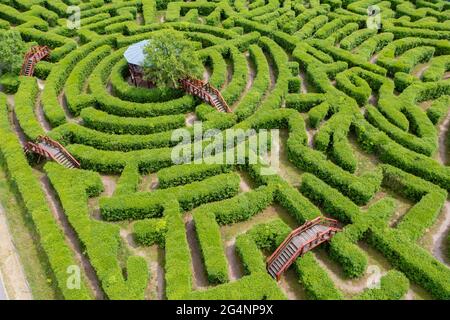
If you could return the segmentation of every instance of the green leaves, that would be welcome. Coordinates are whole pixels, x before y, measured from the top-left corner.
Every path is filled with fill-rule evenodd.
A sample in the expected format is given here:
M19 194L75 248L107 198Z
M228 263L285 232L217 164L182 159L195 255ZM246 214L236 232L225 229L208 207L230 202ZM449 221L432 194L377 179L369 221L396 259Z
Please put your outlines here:
M23 62L23 58L26 50L26 46L19 32L15 30L10 30L6 31L0 31L0 73L12 73L18 75L20 71Z
M157 33L150 39L149 43L145 49L146 57L144 63L144 73L145 79L153 82L159 87L178 87L180 79L188 77L200 77L203 69L202 65L197 55L195 45L184 38L182 34L173 30L163 30L165 32Z

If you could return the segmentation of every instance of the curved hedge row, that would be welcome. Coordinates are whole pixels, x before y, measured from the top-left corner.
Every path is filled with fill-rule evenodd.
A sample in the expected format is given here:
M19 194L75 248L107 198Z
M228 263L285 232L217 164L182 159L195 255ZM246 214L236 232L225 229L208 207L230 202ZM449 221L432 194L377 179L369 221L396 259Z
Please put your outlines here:
M68 299L86 300L93 298L92 294L88 288L85 281L80 282L80 288L76 290L70 290L66 285L70 274L66 273L69 267L78 264L74 255L66 242L64 235L60 228L54 219L39 183L27 161L19 141L17 137L10 131L6 108L6 99L4 95L0 93L0 106L1 124L0 131L2 138L0 142L0 146L1 156L8 174L9 180L16 190L22 203L31 220L39 238L39 244L42 248L49 265L57 287L63 298Z
M118 263L117 257L120 245L119 227L112 225L92 220L89 216L87 204L88 197L94 197L103 191L103 185L98 174L86 171L76 171L64 168L58 164L48 163L44 168L57 193L70 224L76 232L78 238L85 249L98 278L108 298L116 300L144 299L144 291L147 286L148 276L147 264L142 257L129 257L127 261L127 279L123 278L122 269Z

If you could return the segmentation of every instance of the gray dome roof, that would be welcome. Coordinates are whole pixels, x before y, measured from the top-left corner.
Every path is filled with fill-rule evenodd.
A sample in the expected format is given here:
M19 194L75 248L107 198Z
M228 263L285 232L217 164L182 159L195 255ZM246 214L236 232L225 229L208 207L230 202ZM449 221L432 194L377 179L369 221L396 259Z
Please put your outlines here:
M124 56L128 63L131 64L139 66L143 66L145 58L144 49L148 44L150 40L144 40L142 41L134 44L128 47L129 48L125 51Z

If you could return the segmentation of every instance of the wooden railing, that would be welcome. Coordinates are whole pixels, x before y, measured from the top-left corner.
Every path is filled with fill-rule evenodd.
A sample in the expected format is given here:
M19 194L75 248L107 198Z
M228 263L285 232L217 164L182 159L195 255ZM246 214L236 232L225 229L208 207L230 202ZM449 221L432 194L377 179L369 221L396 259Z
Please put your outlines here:
M323 232L317 234L316 236L300 246L290 258L286 261L282 267L277 273L277 279L279 279L279 275L283 273L294 261L298 256L304 254L306 249L309 251L324 242L328 240L334 234L341 231L338 227L338 221L333 219L328 218L321 216L307 222L300 227L292 231L288 236L275 251L267 260L267 266L270 266L275 261L288 245L292 242L293 238L301 234L316 225L323 225L329 228ZM310 245L313 243L315 245Z
M286 246L290 243L293 238L301 233L305 230L310 228L315 225L321 223L322 219L323 218L319 216L319 217L307 222L298 228L292 231L288 236L280 245L272 255L267 259L267 263L270 264L275 260L280 252L283 251Z
M45 46L35 46L30 48L28 52L25 55L23 65L22 63L21 75L25 75L29 76L33 74L34 70L35 64L49 55L51 51L49 47ZM30 63L31 63L29 72L27 73L26 71L27 67Z
M52 139L47 136L39 136L37 140L53 147L57 149L62 152L65 156L67 158L73 163L75 167L80 168L81 165L80 164L67 150L67 149L58 142Z
M217 108L218 106L215 105L214 100L212 95L216 96L218 100L224 108L226 112L231 113L232 111L221 94L219 90L214 87L210 84L202 80L197 79L193 78L187 78L180 80L182 86L188 93L193 94L204 100L212 105ZM202 94L199 94L195 91L199 90ZM195 88L196 90L191 90Z
M56 161L56 160L51 153L44 149L38 144L31 142L27 142L25 145L25 151L28 152L30 151L44 157L48 159L52 159L52 160Z

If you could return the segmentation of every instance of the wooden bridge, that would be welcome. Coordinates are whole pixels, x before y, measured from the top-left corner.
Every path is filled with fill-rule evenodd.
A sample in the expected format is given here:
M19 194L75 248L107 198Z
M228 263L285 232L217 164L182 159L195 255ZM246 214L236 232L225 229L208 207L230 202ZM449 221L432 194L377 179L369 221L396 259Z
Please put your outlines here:
M215 108L220 112L224 112L231 113L232 111L222 96L219 90L215 88L208 83L204 81L197 79L190 78L185 79L179 80L183 90L189 94L196 96L201 99Z
M51 50L46 46L34 46L26 53L22 67L20 75L25 76L33 76L34 70L36 64L43 59L44 59L50 55Z
M38 155L47 159L52 160L68 168L80 168L80 163L59 143L46 136L39 136L36 142L28 142L25 146L25 151L34 153Z
M306 223L291 233L271 256L267 259L267 269L270 275L278 281L284 271L288 269L291 264L300 256L311 250L321 244L331 239L337 232L342 231L337 226L337 221L323 217L319 217Z

